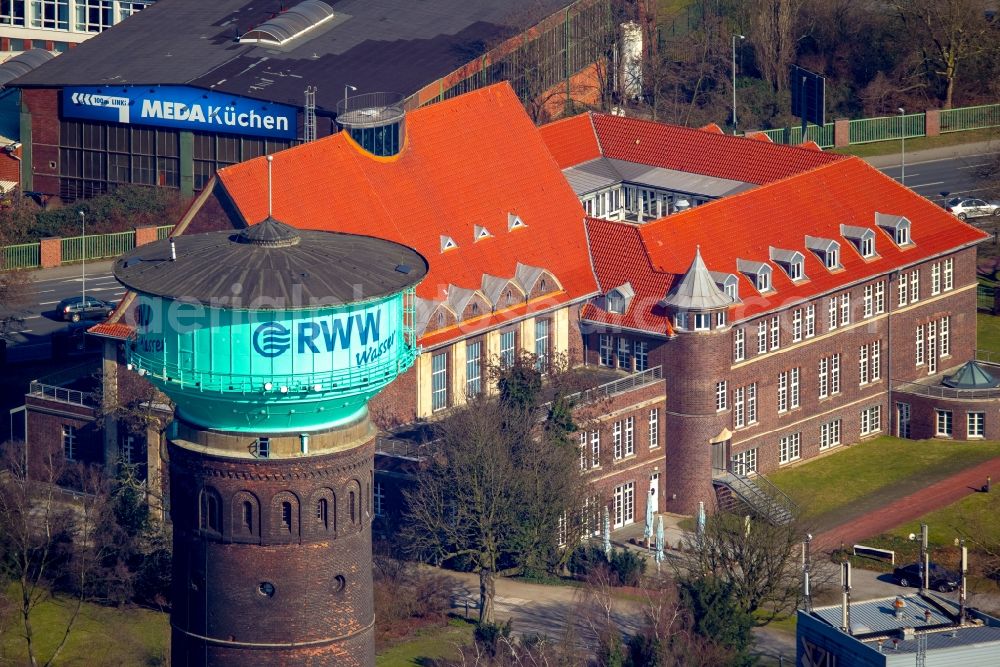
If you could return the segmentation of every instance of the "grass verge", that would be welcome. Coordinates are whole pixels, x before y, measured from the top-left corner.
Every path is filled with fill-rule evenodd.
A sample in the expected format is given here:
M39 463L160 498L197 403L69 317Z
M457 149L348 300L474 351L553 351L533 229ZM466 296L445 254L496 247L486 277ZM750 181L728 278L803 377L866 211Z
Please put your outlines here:
M995 354L1000 354L1000 317L995 316L985 313L977 313L977 348L983 350L987 350Z
M411 667L429 664L428 660L443 659L454 659L459 657L458 646L472 643L474 623L456 617L449 620L447 625L421 630L416 636L388 647L380 652L376 658L376 667Z
M961 442L930 440L916 441L885 436L848 447L844 451L769 475L768 479L791 497L802 509L806 518L812 518L822 525L825 517L839 516L843 521L892 499L904 496L959 471L1000 455L1000 443L993 441Z
M985 128L987 129L950 132L934 137L918 137L906 139L906 152L938 148L985 141L997 140L997 128ZM829 152L858 156L862 158L900 153L900 141L896 139L855 145L843 148L833 149Z
M168 614L135 607L114 608L85 603L70 637L56 664L67 667L89 667L95 665L147 666L168 664L170 632ZM36 655L42 663L49 658L60 640L73 607L73 601L63 598L51 598L41 603L31 615L36 644ZM20 617L12 607L0 622L0 664L28 664ZM6 591L9 599L16 599L12 585Z

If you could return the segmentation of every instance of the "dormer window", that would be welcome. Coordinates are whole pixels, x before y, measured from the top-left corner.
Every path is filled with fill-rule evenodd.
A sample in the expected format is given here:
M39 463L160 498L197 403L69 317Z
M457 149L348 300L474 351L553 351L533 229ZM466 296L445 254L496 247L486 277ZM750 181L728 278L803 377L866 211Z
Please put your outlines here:
M801 280L805 278L804 269L804 257L801 252L770 247L769 252L770 259L779 265L793 282Z
M894 243L898 246L903 246L912 243L910 232L911 223L906 217L876 212L875 216L877 225L893 238Z
M727 295L734 303L739 301L739 283L738 278L735 274L711 271L710 274L717 287Z
M440 235L440 252L445 252L451 249L458 247L454 240L450 236Z
M519 216L513 213L508 213L508 231L512 231L516 229L523 228L527 226Z
M854 245L863 258L869 259L875 257L875 238L874 231L868 228L844 225L841 225L841 234Z
M772 290L771 267L765 263L748 260L737 259L737 268L742 273L753 283L758 292L763 293Z
M839 243L831 239L817 237L807 236L805 238L806 247L815 253L817 257L827 269L832 271L841 268L840 260Z
M634 291L629 282L608 291L605 297L605 310L610 313L623 314L627 311L630 302L634 295Z

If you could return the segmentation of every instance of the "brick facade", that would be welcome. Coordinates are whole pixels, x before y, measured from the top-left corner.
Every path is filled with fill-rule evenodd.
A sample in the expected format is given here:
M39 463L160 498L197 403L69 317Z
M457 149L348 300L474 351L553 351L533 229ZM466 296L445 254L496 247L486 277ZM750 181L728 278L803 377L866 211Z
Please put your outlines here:
M31 132L30 136L31 150L31 163L29 167L32 178L31 188L35 191L57 196L60 191L59 174L59 141L60 137L59 100L60 91L56 89L35 89L23 88L21 92L22 108L31 113Z

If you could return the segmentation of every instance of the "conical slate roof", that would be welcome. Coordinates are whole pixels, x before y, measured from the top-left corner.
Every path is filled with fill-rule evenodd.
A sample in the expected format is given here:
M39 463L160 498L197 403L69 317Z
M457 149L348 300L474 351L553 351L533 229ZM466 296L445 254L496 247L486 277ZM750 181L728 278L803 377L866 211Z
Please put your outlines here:
M700 256L700 246L696 251L695 258L681 280L672 287L662 302L666 305L681 310L706 310L729 306L733 301L731 297L719 289Z
M964 365L954 374L950 376L946 376L942 382L943 385L953 388L964 389L986 389L1000 387L1000 382L975 361L969 361Z

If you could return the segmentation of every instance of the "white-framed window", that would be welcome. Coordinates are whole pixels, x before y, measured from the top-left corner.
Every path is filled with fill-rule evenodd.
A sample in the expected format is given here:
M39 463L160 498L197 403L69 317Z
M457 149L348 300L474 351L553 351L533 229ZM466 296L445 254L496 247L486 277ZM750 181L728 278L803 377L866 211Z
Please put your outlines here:
M864 286L863 313L863 318L870 318L873 314L873 304L874 284L869 284Z
M897 430L896 435L901 438L909 439L911 436L911 408L910 403L896 402L896 426Z
M767 323L764 319L758 322L757 343L757 354L765 354L767 351Z
M508 330L500 332L500 361L501 367L509 367L514 365L516 345L516 330Z
M588 445L588 435L587 431L581 431L579 434L579 442L578 446L579 452L579 462L580 470L583 471L587 470L589 466Z
M780 320L778 315L771 318L770 331L770 348L772 351L780 348Z
M771 290L771 274L770 267L765 266L756 274L755 285L758 291L762 293Z
M985 412L967 412L967 438L983 438L985 435Z
M635 371L640 372L648 369L648 342L644 341L634 341L634 347Z
M733 329L734 339L733 358L735 362L743 361L745 358L745 329L743 328Z
M928 374L932 375L936 373L937 365L937 325L936 321L932 320L926 324L927 330L926 341L927 339L927 360Z
M613 455L615 461L620 460L624 457L623 450L623 425L621 420L619 420L614 422L612 430L613 442Z
M591 467L596 468L600 466L600 430L591 430Z
M627 457L635 455L635 420L634 416L630 416L625 419L624 430L624 456Z
M920 276L919 269L913 269L910 274L910 293L909 295L910 303L915 303L919 301L920 297L920 291L919 287L920 281Z
M711 313L703 313L697 312L693 313L694 319L694 330L699 331L706 331L711 329Z
M535 366L538 371L544 373L548 370L550 333L551 320L543 318L535 319L535 350L536 359Z
M940 356L945 357L950 355L950 316L947 316L940 318L938 330L939 340Z
M790 408L793 409L798 408L800 404L800 369L797 367L790 370L789 387L789 398Z
M881 350L881 340L876 340L870 344L870 377L873 382L881 379L881 358L880 354Z
M829 298L828 305L828 330L835 330L838 326L838 298L835 296Z
M816 335L816 308L815 304L809 304L805 310L805 338L810 338Z
M674 324L676 328L681 329L688 329L688 313L684 312L677 312L674 317Z
M77 436L75 427L71 425L62 425L62 445L65 459L69 461L75 461L77 457Z
M869 382L868 369L869 371L868 362L868 344L860 346L859 351L859 384L864 385Z
M373 511L375 517L385 517L385 495L383 487L380 481L375 481L373 493Z
M777 411L780 413L786 412L788 408L787 400L788 396L788 371L784 371L778 374L777 389Z
M837 354L830 357L830 394L832 395L839 394L841 385L840 380L840 363L841 355Z
M568 529L566 513L564 512L557 518L557 546L562 547L566 546L568 538Z
M881 431L881 406L876 405L866 408L861 411L860 428L860 434L863 436Z
M840 296L840 310L841 318L840 324L843 326L850 324L850 293L845 293Z
M881 314L885 312L886 301L885 300L885 281L880 281L874 285L874 309L876 314Z
M715 389L716 411L722 411L727 409L727 381L715 382Z
M614 498L614 527L618 528L634 523L634 507L635 485L631 481L615 487Z
M757 471L757 448L753 448L733 455L731 460L733 472L738 475L746 476Z
M608 313L623 314L625 309L625 299L623 295L616 290L612 290L605 296L606 309Z
M482 389L482 341L473 341L466 344L466 392L467 396L475 396L481 393Z
M432 385L431 402L432 411L437 411L448 407L448 353L446 351L432 355Z
M745 387L736 387L733 392L733 419L734 429L738 429L745 426Z
M915 364L917 367L922 366L925 362L925 355L924 328L923 324L916 327L915 334Z
M722 328L726 325L727 321L727 312L723 310L716 313L716 328Z
M862 238L860 244L860 250L863 257L870 258L875 255L875 240L873 235L869 235Z
M898 298L897 305L900 307L907 305L908 289L908 281L905 274L901 274L897 280Z
M949 291L953 289L954 285L954 262L953 258L949 258L943 261L943 291Z
M747 422L748 426L757 423L757 383L755 382L746 386L746 402Z
M798 432L781 437L779 445L779 464L785 464L799 459L801 455L801 434Z
M803 317L802 309L797 309L793 311L792 324L792 342L800 342L802 339Z
M825 357L819 360L817 377L818 391L818 397L821 399L826 398L829 394L829 359Z
M940 293L941 289L941 267L940 263L935 263L931 265L931 296L936 295Z
M599 364L603 366L613 366L613 359L612 336L601 333L599 341Z
M659 411L657 407L649 410L649 429L648 434L649 448L652 449L659 447Z
M617 364L620 369L631 370L630 346L631 347L628 339L620 336L617 340Z
M936 431L935 435L939 437L952 437L953 433L953 414L951 410L936 409Z
M822 451L841 444L841 420L837 419L829 422L822 423L820 427L820 440L819 449Z
M906 245L910 243L910 229L908 224L899 224L894 231L894 239L897 245Z
M839 268L839 248L833 247L831 246L824 254L824 261L826 268L833 270Z

